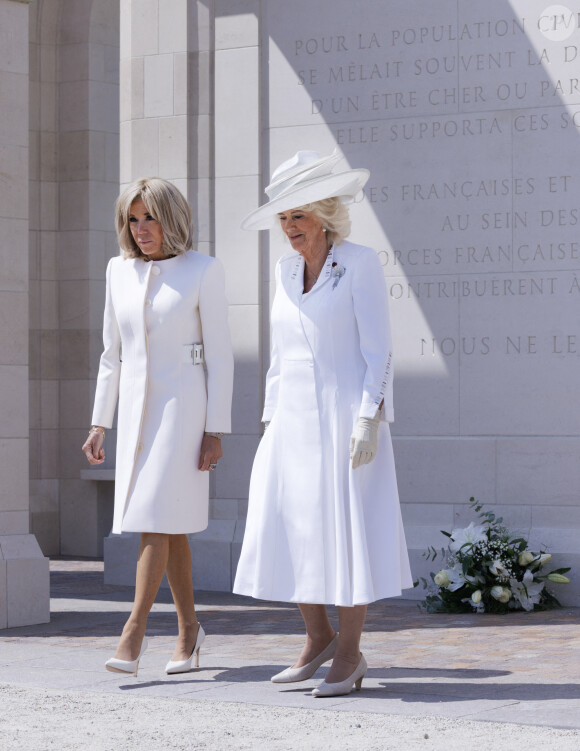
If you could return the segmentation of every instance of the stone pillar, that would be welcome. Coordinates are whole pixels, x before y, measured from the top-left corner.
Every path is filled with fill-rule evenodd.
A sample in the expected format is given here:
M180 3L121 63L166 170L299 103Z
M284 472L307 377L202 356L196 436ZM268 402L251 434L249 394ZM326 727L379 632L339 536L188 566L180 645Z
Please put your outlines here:
M44 558L34 536L29 533L29 505L28 314L28 77L28 3L11 0L0 0L0 89L2 93L2 107L0 111L0 156L3 178L0 182L0 262L3 270L0 289L0 448L0 629L46 622L49 618L49 572L48 559Z
M268 263L262 264L260 233L241 231L241 219L260 202L262 179L260 75L260 1L256 0L215 0L215 255L222 260L226 271L228 300L230 304L230 320L236 365L233 407L233 434L224 439L224 457L215 476L215 494L212 504L213 528L220 524L225 535L233 527L230 570L225 572L224 550L218 561L223 577L214 588L230 589L235 575L245 523L250 472L260 433L263 385L261 375L263 359L269 365L268 298ZM260 356L263 342L265 358ZM265 319L261 319L261 310L265 310Z

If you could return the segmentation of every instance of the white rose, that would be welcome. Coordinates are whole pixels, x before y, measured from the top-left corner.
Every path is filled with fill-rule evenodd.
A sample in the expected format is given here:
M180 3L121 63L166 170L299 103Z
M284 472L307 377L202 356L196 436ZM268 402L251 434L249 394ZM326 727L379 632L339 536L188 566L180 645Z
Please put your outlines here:
M518 559L518 564L523 567L529 565L535 558L534 554L528 551L526 551L519 554Z
M472 602L476 605L480 603L482 598L482 594L481 590L478 589L472 593L471 598Z
M511 596L511 591L507 588L496 585L491 590L491 596L495 599L502 603L506 603L510 600Z
M450 584L450 579L447 570L441 570L436 574L434 578L434 582L440 587L445 588Z

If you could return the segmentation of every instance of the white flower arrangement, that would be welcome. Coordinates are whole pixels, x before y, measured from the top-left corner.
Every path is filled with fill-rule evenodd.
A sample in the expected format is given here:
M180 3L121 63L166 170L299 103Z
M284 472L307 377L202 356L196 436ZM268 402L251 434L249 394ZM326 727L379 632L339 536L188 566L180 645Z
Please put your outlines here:
M436 573L431 573L431 582L421 578L424 588L429 591L422 605L430 612L451 612L504 613L513 610L545 610L560 606L559 602L545 587L545 582L566 583L570 581L565 575L571 568L559 568L545 575L542 568L553 556L543 550L537 553L527 549L527 541L522 537L513 537L502 524L503 520L490 511L482 512L482 506L472 497L470 503L473 511L477 513L482 523L477 525L472 522L466 528L454 529L451 533L442 531L449 539L448 547L437 551L433 546L423 555L429 560L435 560L440 554L447 566Z

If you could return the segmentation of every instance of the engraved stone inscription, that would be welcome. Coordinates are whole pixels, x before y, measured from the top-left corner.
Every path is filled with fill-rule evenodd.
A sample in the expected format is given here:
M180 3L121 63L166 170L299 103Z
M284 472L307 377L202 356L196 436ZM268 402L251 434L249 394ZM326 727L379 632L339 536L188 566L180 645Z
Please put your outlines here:
M540 384L548 376L562 384L562 395L577 389L580 378L580 6L576 0L565 13L536 0L504 0L427 3L412 0L386 5L366 0L354 4L338 0L330 13L316 12L306 0L296 0L291 14L282 0L270 0L270 114L272 164L299 148L315 148L327 153L336 144L352 166L367 166L372 173L361 200L352 208L354 239L376 248L385 273L397 350L399 399L419 400L426 416L426 431L523 434L579 434L580 402L544 393ZM434 413L432 400L443 399L447 409ZM487 405L478 412L469 399ZM505 400L494 399L499 387Z

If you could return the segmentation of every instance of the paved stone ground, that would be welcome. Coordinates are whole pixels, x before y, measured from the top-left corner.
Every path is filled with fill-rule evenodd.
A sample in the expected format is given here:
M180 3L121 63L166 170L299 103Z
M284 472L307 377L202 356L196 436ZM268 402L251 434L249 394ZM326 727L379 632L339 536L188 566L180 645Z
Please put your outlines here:
M161 591L150 617L148 628L149 648L141 662L138 679L105 672L103 662L113 653L134 594L131 588L104 585L101 561L51 561L51 623L0 631L0 687L16 690L74 692L74 696L98 695L214 702L223 707L227 703L304 711L304 716L328 711L416 718L435 717L450 720L473 720L580 730L580 610L571 608L543 613L515 613L504 616L480 615L430 615L421 611L413 601L393 600L371 604L361 647L370 666L361 692L326 700L312 698L308 692L325 676L322 668L313 680L281 687L269 683L269 676L293 662L302 644L302 622L296 606L258 601L226 593L196 592L199 617L208 636L200 655L201 669L184 675L166 676L163 667L171 655L176 632L176 618L168 590ZM573 732L576 745L551 747L580 749L580 733Z

